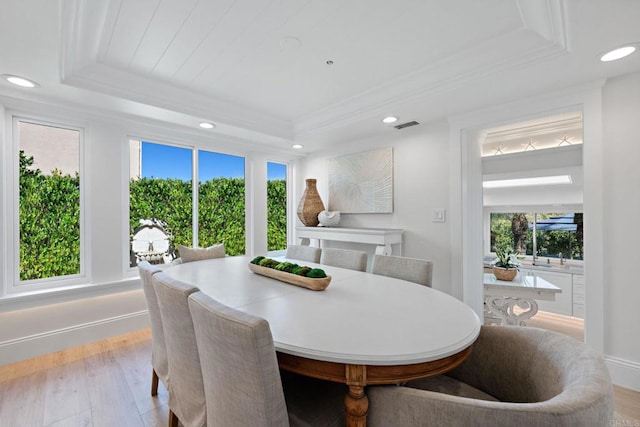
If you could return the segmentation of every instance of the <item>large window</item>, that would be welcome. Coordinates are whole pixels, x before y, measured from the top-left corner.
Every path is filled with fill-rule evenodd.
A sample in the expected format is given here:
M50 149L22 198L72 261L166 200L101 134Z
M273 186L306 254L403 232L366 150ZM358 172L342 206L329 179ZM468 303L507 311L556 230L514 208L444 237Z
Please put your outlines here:
M284 250L287 246L287 196L286 173L286 165L282 164L269 162L267 165L267 214L268 218L267 231L267 235L268 251Z
M179 244L192 246L193 236L192 149L133 140L130 143L130 179L129 188L130 200L129 204L130 240L130 266L134 268L141 259L160 264L170 262L176 255L175 249Z
M198 151L198 178L199 182L198 223L198 245L204 247L223 242L225 246L225 252L229 255L241 255L245 253L245 180L244 176L245 162L243 157L234 156L206 151Z
M79 275L83 272L82 251L82 207L80 166L82 134L81 129L42 123L16 118L14 122L14 133L17 143L18 167L18 222L17 227L18 261L17 275L19 284L32 283L44 279L67 278Z
M509 247L523 255L534 255L549 258L560 258L580 260L584 260L583 245L583 213L510 212L508 213L490 213L490 233L491 251L495 252L496 247Z
M167 263L179 256L177 249L178 245L206 247L218 243L224 243L227 255L240 255L245 253L245 197L244 158L202 150L136 140L130 140L130 210L129 215L130 237L130 266L134 268L141 259L157 264ZM192 181L195 172L198 182L197 192L193 190Z

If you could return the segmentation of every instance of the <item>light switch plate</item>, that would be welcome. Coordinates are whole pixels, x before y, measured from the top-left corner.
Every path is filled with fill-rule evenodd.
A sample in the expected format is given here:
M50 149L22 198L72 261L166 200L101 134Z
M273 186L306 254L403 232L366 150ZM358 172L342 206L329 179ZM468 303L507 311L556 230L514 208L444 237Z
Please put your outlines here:
M444 208L435 208L433 209L432 210L432 222L445 222L446 216L446 212Z

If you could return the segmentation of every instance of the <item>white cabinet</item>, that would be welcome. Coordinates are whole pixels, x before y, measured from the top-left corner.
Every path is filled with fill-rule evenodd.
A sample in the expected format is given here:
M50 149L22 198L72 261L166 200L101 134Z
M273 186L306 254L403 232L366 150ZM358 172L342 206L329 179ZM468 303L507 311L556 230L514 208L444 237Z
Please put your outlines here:
M536 269L521 269L521 274L532 275L543 279L557 286L562 289L561 293L556 294L555 301L539 301L539 310L563 315L572 316L573 314L573 291L572 274L543 271Z
M583 275L576 275L572 275L573 285L573 316L584 319L585 309L585 281Z

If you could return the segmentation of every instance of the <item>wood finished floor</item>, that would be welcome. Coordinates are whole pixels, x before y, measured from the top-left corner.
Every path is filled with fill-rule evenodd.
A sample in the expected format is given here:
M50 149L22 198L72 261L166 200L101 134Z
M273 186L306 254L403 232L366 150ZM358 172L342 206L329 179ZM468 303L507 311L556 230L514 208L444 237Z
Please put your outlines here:
M0 425L13 427L140 426L168 426L167 392L160 384L157 397L150 397L151 370L150 365L150 329L144 330L116 337L0 367ZM614 386L616 413L612 426L640 426L640 393Z
M551 330L565 334L584 342L584 320L579 318L540 311L532 318L526 321L527 326L533 326Z
M137 332L115 337L63 351L0 367L0 425L21 427L40 426L54 427L97 426L111 427L116 426L168 426L168 393L161 384L157 396L152 398L150 394L151 369L150 362L150 329Z

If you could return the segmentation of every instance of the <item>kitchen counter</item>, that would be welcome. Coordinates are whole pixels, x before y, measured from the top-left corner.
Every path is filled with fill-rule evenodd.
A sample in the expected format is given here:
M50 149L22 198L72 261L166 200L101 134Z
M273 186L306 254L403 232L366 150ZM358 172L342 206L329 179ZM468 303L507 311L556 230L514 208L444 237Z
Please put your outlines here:
M514 325L525 326L525 321L535 315L538 311L538 299L554 301L557 294L561 293L562 289L540 277L519 275L514 281L505 281L499 280L492 274L484 273L485 323L489 324L496 323L504 325Z
M582 261L569 260L566 264L560 266L559 259L555 258L551 258L549 264L546 263L547 259L545 256L537 259L539 265L533 265L530 258L521 262L519 276L535 276L546 280L561 288L562 292L557 294L554 301L541 300L539 303L540 310L558 314L583 318L584 316L585 286L584 269ZM492 263L497 259L489 254L483 258L485 273L492 273Z

